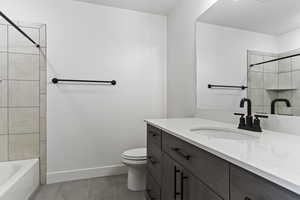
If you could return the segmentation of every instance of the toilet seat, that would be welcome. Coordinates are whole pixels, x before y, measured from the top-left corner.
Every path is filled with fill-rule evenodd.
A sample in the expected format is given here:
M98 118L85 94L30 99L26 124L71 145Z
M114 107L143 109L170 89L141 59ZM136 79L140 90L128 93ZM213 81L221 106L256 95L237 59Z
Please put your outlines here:
M146 148L136 148L138 149L134 149L128 150L122 153L122 158L126 160L138 161L142 161L147 160L147 155Z

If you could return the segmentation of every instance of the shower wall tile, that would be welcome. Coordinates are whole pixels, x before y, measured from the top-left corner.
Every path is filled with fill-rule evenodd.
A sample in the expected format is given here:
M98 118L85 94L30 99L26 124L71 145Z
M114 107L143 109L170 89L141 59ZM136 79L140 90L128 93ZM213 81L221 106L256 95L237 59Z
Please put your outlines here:
M300 116L300 107L293 107L292 110L292 114L295 116Z
M257 55L251 55L249 56L250 62L250 64L254 64L259 63L264 61L263 56ZM256 66L254 66L249 69L252 71L263 72L263 67L260 65Z
M40 56L39 54L40 60L40 69L42 70L46 70L47 68L47 52L46 48L41 48L40 51Z
M263 88L263 75L265 75L261 72L252 72L251 70L250 75L248 81L250 89L251 88Z
M293 71L292 74L292 86L296 88L300 89L300 71Z
M278 114L283 115L292 115L292 107L280 106L276 109L278 110Z
M0 135L3 134L8 134L8 112L7 108L0 108Z
M284 73L279 73L278 82L280 88L288 88L292 87L292 73L290 72L282 72Z
M264 105L268 107L271 107L271 103L273 100L278 98L278 93L273 91L266 91L265 89L264 94Z
M40 178L41 184L46 184L47 165L47 142L45 141L40 141L40 164L41 162L40 169Z
M264 98L263 100L264 94L264 90L262 89L251 89L248 93L250 99L251 99L254 106L263 106L264 104Z
M39 82L37 81L9 81L9 105L10 107L19 106L39 106Z
M292 70L300 70L300 56L296 56L298 57L293 57L292 60Z
M277 88L278 86L278 74L274 73L264 73L264 88Z
M47 99L46 95L40 95L40 117L42 118L46 118L47 104Z
M46 32L46 25L27 25L23 22L20 27L37 42L41 44L42 48L38 49L11 26L5 25L0 25L0 81L0 109L0 161L13 160L20 160L34 158L40 158L40 176L42 185L46 183L47 157L47 121L46 116L47 70L46 50L47 43Z
M10 108L9 111L9 134L15 134L34 133L39 133L39 109L37 108Z
M253 106L253 112L256 113L261 114L266 113L264 111L264 107L262 106Z
M37 55L24 54L20 54L10 53L9 56L9 79L20 80L39 80L39 56Z
M15 160L24 159L37 158L39 155L39 134L23 134L21 135L10 135L9 138L9 160Z
M7 107L8 103L7 101L8 97L7 82L6 80L2 80L1 82L0 80L0 107Z
M291 101L292 106L299 107L300 109L300 90L298 89L299 90L294 90L293 93L292 103Z
M7 26L5 25L0 25L0 51L7 51Z
M293 91L289 91L291 90L287 91L283 91L279 93L278 94L278 98L281 98L288 99L292 104L293 100L293 93L294 95ZM280 108L280 106L283 107L287 107L285 102L278 102L277 104ZM294 106L293 103L292 106Z
M40 46L42 47L46 47L47 42L47 38L46 25L42 25L42 27L40 29Z
M47 134L46 136L47 130L47 123L46 118L42 117L40 119L40 140L42 141L46 141L47 139Z
M291 69L292 64L291 59L283 59L285 60L280 60L278 66L278 72L284 72L291 71L292 67Z
M46 94L47 90L47 74L46 70L40 70L40 93L42 94Z
M39 50L26 38L21 34L14 28L11 26L9 26L8 31L9 45L9 49L8 47L9 52L21 53L28 54L39 54ZM22 30L27 34L35 41L38 43L39 43L39 29L35 28L30 28L22 27Z
M7 72L8 68L7 61L7 53L0 53L0 80L3 79L7 79Z
M278 62L272 62L264 64L264 72L270 72L277 73L278 71ZM277 58L275 57L265 56L264 58L264 62L265 61L271 60Z
M7 161L8 159L8 135L0 135L0 161Z

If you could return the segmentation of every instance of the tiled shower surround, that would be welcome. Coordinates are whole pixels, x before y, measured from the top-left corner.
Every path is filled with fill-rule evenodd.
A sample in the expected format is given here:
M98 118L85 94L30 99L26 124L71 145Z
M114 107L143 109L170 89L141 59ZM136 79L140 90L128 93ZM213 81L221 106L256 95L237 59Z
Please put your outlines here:
M285 103L279 102L276 105L276 114L289 115L293 115L300 116L300 56L290 58L278 61L256 66L249 68L248 66L248 96L253 102L253 107L255 112L269 114L271 109L271 101L277 98L284 98L289 100L292 106L293 107L288 108ZM248 51L248 65L269 60L276 58L295 54L300 52L300 50L295 50L287 52L280 54L275 54L263 52L253 51Z
M45 183L46 179L46 88L46 26L44 25L17 23L22 29L25 32L34 40L41 45L41 49L37 48L22 35L11 26L1 21L0 24L0 161L23 160L23 159L40 158L41 183Z

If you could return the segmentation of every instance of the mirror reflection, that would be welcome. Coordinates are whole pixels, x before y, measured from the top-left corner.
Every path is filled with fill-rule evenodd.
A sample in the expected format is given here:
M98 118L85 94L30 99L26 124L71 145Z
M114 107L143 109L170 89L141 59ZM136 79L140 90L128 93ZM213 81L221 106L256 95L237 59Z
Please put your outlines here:
M215 109L229 109L234 110L241 98L247 96L252 100L254 113L268 114L291 115L300 116L300 1L296 0L220 0L199 17L197 24L197 104L198 108L209 107ZM209 84L213 84L227 86L239 86L235 88L220 87L216 88L208 87ZM242 85L249 87L243 91Z

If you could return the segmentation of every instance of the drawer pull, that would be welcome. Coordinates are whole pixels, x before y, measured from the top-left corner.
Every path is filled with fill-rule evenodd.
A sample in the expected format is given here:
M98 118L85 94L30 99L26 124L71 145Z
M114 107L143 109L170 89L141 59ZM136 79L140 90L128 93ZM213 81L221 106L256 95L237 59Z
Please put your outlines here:
M158 136L158 134L154 132L150 131L151 136L154 137Z
M177 169L175 165L174 168L174 199L176 200L176 197L181 194L178 192L177 191L177 173L180 173L180 170Z
M181 200L185 199L184 198L184 194L183 196L184 192L184 180L188 179L188 177L183 175L185 174L182 172L181 173Z
M148 199L152 200L156 200L156 198L152 197L150 193L152 191L149 189L147 189L146 192Z
M148 160L154 165L158 162L151 156L148 156Z
M247 197L245 197L244 200L251 200L251 198Z
M190 160L191 156L184 153L178 148L172 148L173 152L174 151L179 155L183 157L187 160Z

